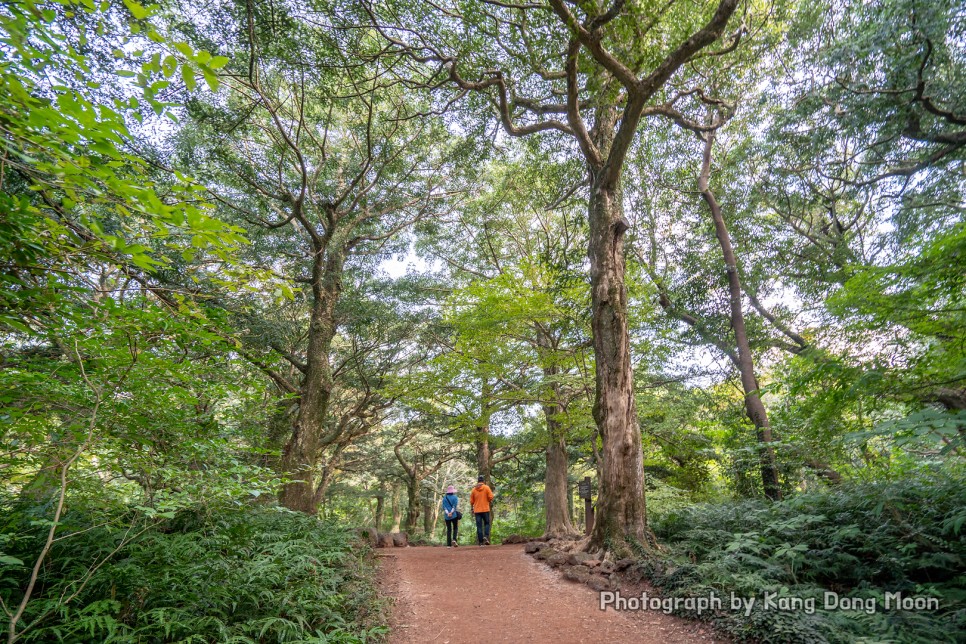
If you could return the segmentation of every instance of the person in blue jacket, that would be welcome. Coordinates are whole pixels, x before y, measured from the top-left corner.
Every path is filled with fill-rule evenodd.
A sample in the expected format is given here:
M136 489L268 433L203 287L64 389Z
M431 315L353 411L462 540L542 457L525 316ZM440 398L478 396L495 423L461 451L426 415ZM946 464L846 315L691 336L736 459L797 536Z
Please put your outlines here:
M456 489L453 485L449 485L442 500L442 506L446 528L447 538L447 547L458 547L458 527L459 521L462 516L461 512L458 510L459 500L456 494Z

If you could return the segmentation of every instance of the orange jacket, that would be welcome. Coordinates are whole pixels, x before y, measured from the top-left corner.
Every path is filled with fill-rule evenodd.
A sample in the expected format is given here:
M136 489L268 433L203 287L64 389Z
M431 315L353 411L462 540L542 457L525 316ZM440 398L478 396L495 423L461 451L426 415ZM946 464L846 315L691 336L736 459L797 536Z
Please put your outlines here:
M494 497L492 490L484 483L480 483L471 491L470 500L470 504L474 513L485 513L490 511L490 504Z

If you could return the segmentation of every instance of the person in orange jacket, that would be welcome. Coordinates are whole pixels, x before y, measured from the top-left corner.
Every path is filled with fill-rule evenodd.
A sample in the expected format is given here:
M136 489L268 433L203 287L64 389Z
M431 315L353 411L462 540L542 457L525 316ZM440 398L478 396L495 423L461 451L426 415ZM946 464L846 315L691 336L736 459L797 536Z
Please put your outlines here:
M494 498L494 494L490 488L484 482L484 478L481 474L478 478L478 485L471 491L470 500L470 506L475 518L478 544L481 546L490 544L489 538L490 534L491 518L491 503Z

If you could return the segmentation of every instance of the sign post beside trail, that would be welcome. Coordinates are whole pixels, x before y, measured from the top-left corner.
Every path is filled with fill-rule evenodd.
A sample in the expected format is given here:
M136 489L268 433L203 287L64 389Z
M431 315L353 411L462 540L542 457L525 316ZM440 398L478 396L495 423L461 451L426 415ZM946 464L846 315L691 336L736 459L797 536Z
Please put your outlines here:
M578 483L578 497L584 499L585 505L585 535L591 535L594 525L594 511L592 499L592 490L590 477L586 477Z

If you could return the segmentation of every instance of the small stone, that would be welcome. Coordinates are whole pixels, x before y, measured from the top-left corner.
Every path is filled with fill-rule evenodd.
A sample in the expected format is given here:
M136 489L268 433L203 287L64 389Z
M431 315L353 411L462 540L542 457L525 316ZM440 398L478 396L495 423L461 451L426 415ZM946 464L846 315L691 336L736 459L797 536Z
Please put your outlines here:
M586 582L591 588L598 592L610 590L614 589L614 584L609 580L603 577L596 575L590 575L588 580Z
M616 567L614 563L610 561L604 561L600 562L599 569L600 572L609 574L615 571Z
M541 560L545 560L554 555L559 554L557 550L553 549L554 548L545 547L535 554L534 557Z
M525 545L524 552L528 554L534 554L540 551L544 546L544 544L532 542Z
M583 565L588 561L594 559L591 555L581 552L576 553L568 555L568 563L571 565Z
M562 566L568 562L569 556L565 553L559 553L559 552L550 556L545 560L548 565L555 567Z
M629 568L635 564L636 560L632 558L624 558L619 560L615 564L615 569L617 572L621 572Z
M378 535L378 548L389 548L394 547L393 539L391 534L386 533L382 533Z
M589 583L592 576L586 572L578 569L578 567L569 567L564 572L564 577L569 580L581 583Z

